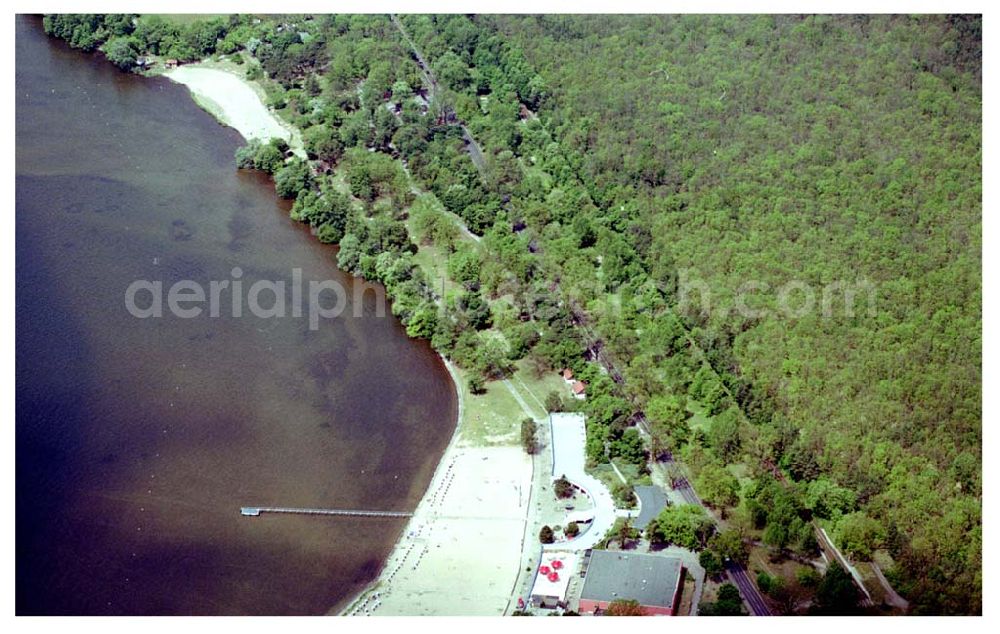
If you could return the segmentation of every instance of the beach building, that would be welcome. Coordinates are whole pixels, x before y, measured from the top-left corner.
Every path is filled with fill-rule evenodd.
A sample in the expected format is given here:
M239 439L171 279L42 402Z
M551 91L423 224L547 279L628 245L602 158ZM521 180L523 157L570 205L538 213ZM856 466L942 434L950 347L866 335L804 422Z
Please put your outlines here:
M632 524L634 528L644 531L651 520L657 517L663 509L667 507L669 503L666 493L660 487L653 485L646 485L644 486L635 486L634 490L639 500L639 504L640 508L638 516L633 520Z
M577 562L577 556L574 552L566 551L545 551L535 577L530 596L531 605L535 607L548 608L565 607L570 579L576 570Z
M679 605L684 575L684 569L679 558L619 551L593 550L584 575L584 581L578 610L582 614L600 614L614 600L634 600L638 602L646 615L674 615Z

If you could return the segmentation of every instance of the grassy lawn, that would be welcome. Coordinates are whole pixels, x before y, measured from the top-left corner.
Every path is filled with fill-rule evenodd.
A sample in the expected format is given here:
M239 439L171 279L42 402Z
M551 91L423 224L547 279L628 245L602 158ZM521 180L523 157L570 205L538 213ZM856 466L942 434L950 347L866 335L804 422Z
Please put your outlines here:
M414 262L423 270L430 286L436 294L442 297L455 286L447 275L447 254L437 246L425 244L418 244L418 251L413 257ZM412 240L415 235L412 218L405 221Z
M744 463L740 463L736 464L731 464L726 467L737 479L741 488L749 485L753 485L754 481L748 465Z
M691 399L688 399L687 410L693 414L689 420L689 425L692 430L701 430L707 432L709 428L711 420L704 410L703 406Z
M610 489L617 485L621 484L621 480L609 464L601 464L593 468L587 469L588 473L602 481Z
M651 479L649 475L640 475L639 468L634 464L615 458L613 461L620 471L625 477L629 484L633 486L642 485L648 485L652 483ZM616 477L617 481L621 480Z
M773 577L782 579L789 583L795 583L797 572L811 567L789 558L782 558L775 561L771 557L771 552L768 548L761 546L755 546L751 551L747 568L754 579L759 572L764 572Z
M557 372L545 372L539 377L526 360L522 359L515 363L516 371L512 379L515 386L532 407L536 407L540 410L544 410L545 397L551 392L557 392L565 401L573 398L565 382Z
M525 417L523 410L502 382L492 381L486 383L486 394L473 395L468 389L469 372L459 369L459 373L462 377L462 386L465 410L461 438L462 444L478 446L520 445L520 423Z

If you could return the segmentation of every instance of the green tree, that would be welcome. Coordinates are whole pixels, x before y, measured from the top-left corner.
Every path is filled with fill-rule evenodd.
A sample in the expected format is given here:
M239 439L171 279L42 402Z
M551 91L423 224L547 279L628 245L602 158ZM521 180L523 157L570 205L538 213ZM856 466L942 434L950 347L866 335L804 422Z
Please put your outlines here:
M703 550L699 555L699 563L705 571L708 576L714 578L720 576L724 570L722 562L717 554L711 550Z
M418 308L410 317L407 321L406 326L407 335L414 338L430 339L433 335L437 326L438 316L437 306L432 302L423 302Z
M344 143L337 131L328 125L314 125L303 132L303 144L310 158L320 160L332 164L338 163L344 152Z
M564 406L562 397L558 392L552 391L547 394L544 402L546 410L550 412L559 412L563 411Z
M746 616L738 589L733 584L727 583L720 586L716 602L704 602L699 605L699 615L704 616Z
M661 544L673 544L693 550L697 550L703 548L714 531L714 522L708 517L700 506L687 504L666 507L648 526L646 530L651 542Z
M647 456L643 440L637 429L633 427L625 430L618 439L612 441L609 446L609 455L613 458L617 457L637 466L644 466L646 462Z
M554 532L552 528L548 525L544 525L541 529L539 535L539 539L542 544L550 544L554 542L555 538Z
M672 395L657 395L650 400L645 409L645 413L649 421L654 435L659 438L664 447L673 450L678 448L687 438L690 433L688 422L690 415L686 410L679 397Z
M474 395L480 395L486 393L485 384L482 377L478 376L471 376L468 381L468 388L470 393Z
M615 599L609 603L607 608L603 611L605 616L645 616L645 611L636 599Z
M814 606L814 612L825 615L845 615L857 613L859 597L852 576L837 563L833 561L828 568L817 588Z
M738 413L735 408L730 408L720 415L715 417L710 424L708 435L709 443L716 455L725 463L731 463L737 460L741 445L741 438Z
M283 198L295 198L299 192L308 189L312 184L312 175L308 164L300 159L295 158L277 170L274 175L276 193Z
M537 441L536 439L537 425L532 418L524 418L521 423L521 443L526 453L530 455L536 453L537 449Z
M563 499L572 497L574 494L574 488L571 482L563 474L553 482L553 489L557 498Z
M732 529L727 529L721 531L712 537L710 544L711 548L718 556L721 561L731 560L745 565L748 561L750 550L749 546L743 536L738 530Z
M471 79L468 67L455 53L448 51L433 64L435 74L440 81L451 90L456 91L461 91L469 85Z
M115 37L110 39L104 44L103 49L108 60L122 70L130 70L135 67L138 57L138 53L132 37Z
M881 546L885 538L885 532L881 524L876 520L869 517L863 512L857 512L843 516L837 523L834 534L838 544L845 554L862 559L870 559L873 550Z
M715 508L723 508L735 505L739 502L739 483L735 476L727 469L715 463L710 463L701 468L696 481L696 487L703 500Z
M618 481L612 488L611 493L617 507L627 509L635 507L636 502L636 498L633 487L627 483Z

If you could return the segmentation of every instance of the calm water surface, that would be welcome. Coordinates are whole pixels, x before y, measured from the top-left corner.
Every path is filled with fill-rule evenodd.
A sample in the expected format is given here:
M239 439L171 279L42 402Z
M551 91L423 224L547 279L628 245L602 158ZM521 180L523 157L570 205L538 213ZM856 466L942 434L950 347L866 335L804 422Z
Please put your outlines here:
M417 503L454 428L456 401L446 370L426 344L409 340L396 319L374 317L377 299L367 294L361 316L327 321L311 332L305 319L207 318L135 319L124 308L124 290L135 279L201 282L230 279L233 266L242 267L245 288L258 279L288 280L297 266L308 279L336 279L351 289L356 282L335 269L332 252L290 219L266 178L234 170L233 153L243 140L196 107L182 86L120 73L100 58L73 51L44 35L37 18L17 17L16 38L16 604L18 614L322 614L373 578L403 525L399 520L358 520L296 516L240 517L240 505L412 509Z

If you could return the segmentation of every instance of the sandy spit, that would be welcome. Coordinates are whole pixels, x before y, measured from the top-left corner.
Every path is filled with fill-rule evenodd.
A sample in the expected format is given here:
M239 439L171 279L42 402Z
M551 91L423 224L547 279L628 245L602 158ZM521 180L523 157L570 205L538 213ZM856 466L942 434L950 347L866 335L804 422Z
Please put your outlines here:
M190 64L168 70L163 74L170 79L187 87L197 103L224 124L235 129L247 140L258 139L264 141L274 138L283 138L297 154L304 156L300 136L292 127L284 123L265 104L255 86L244 78L222 69L205 67L198 64Z

